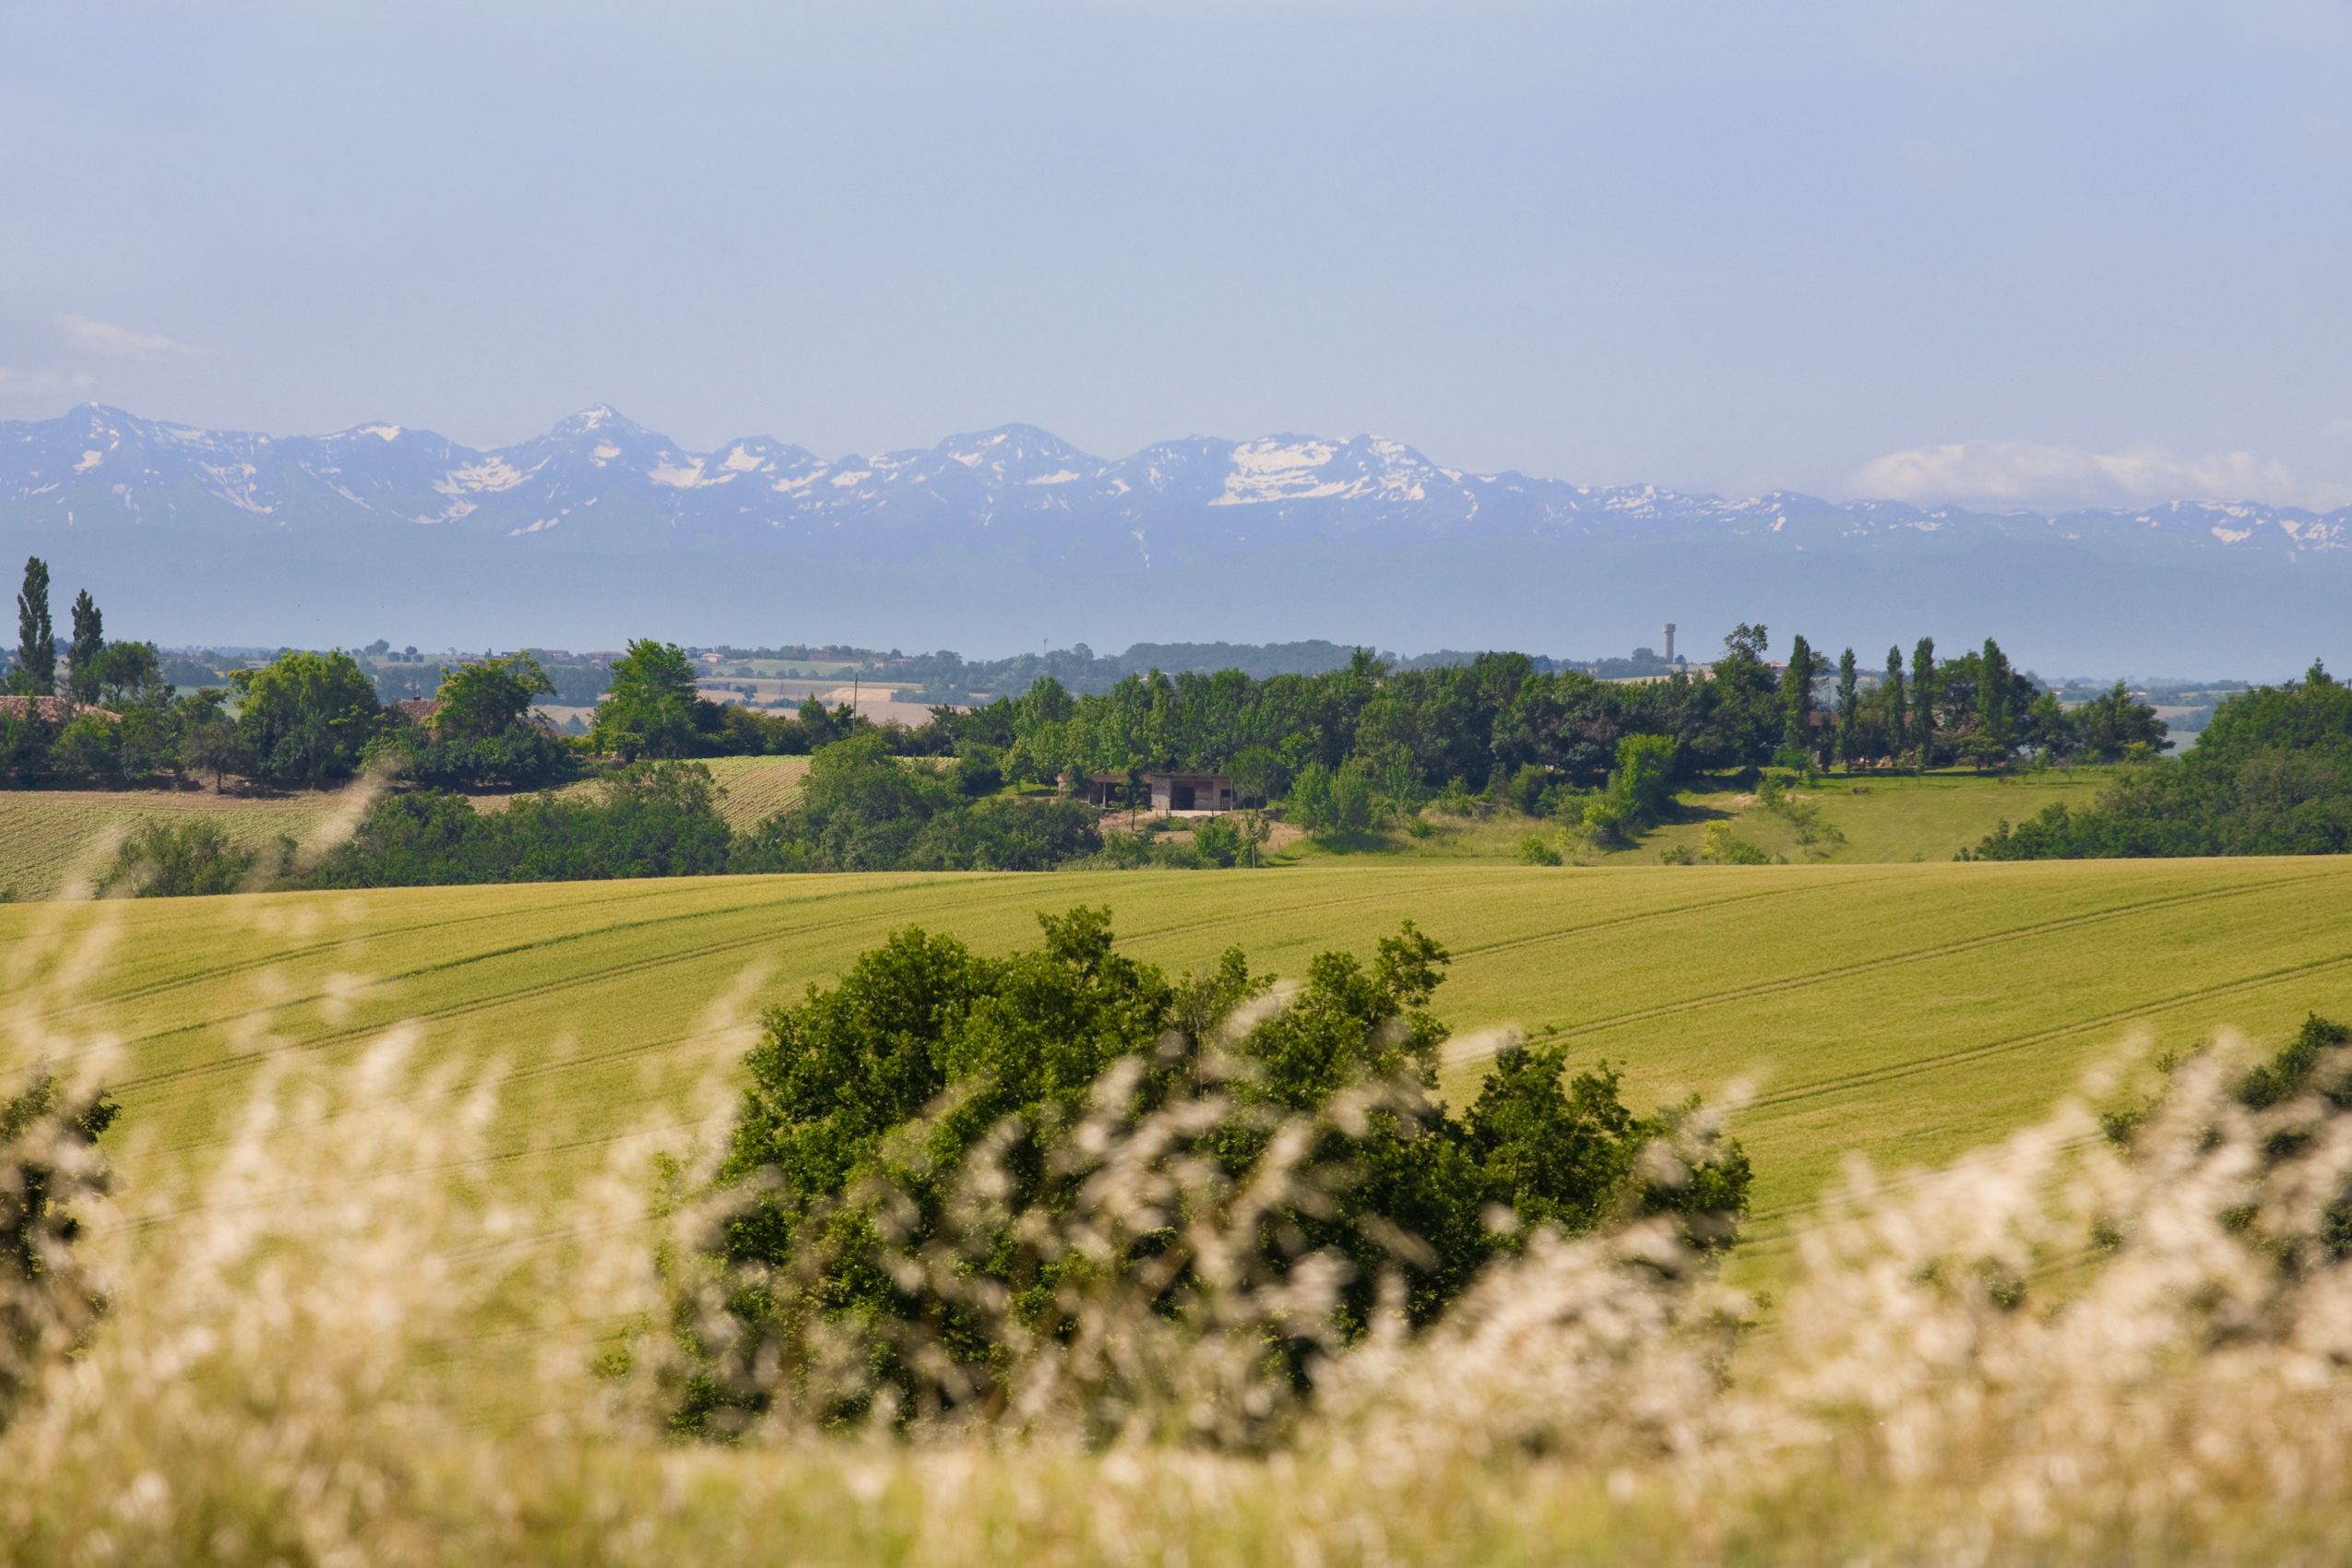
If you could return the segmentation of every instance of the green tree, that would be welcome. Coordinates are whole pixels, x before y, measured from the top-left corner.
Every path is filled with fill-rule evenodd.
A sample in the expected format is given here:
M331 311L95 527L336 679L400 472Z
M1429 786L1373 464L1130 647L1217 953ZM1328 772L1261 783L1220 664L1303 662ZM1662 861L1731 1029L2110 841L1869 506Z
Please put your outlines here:
M682 647L647 639L635 639L611 669L611 685L597 707L592 734L597 748L632 763L642 757L672 758L685 755L693 747L695 733L695 679L692 665Z
M172 702L173 686L164 674L160 654L151 642L107 642L89 667L95 691L90 700L113 709L166 707ZM75 680L78 683L82 665L75 665Z
M19 622L19 640L12 683L17 693L36 696L55 695L56 652L50 601L50 570L45 561L38 557L28 557L22 586L17 600Z
M103 632L102 615L87 588L79 590L70 609L71 632L67 653L66 680L68 695L77 702L89 704L98 701L101 675L101 658L106 646Z
M1978 767L1995 769L2005 766L2014 750L2016 719L2012 668L1996 641L1988 636L1979 654L1975 705L1975 724L1967 742L1968 754Z
M1802 634L1793 637L1788 660L1779 686L1783 720L1782 744L1814 754L1820 750L1813 730L1813 685L1820 673L1820 660Z
M1917 749L1919 767L1924 770L1933 766L1936 731L1937 669L1933 638L1921 636L1916 643L1912 657L1911 676L1911 698L1915 719L1914 744Z
M317 787L350 777L357 768L363 750L382 724L382 709L368 678L348 653L292 650L261 669L233 671L230 679L238 695L237 734L261 776L278 783Z
M1311 762L1299 771L1292 782L1286 801L1288 819L1308 834L1319 837L1332 833L1337 826L1333 810L1330 772L1319 762Z
M1837 748L1839 758L1850 773L1856 756L1859 724L1859 694L1856 658L1851 646L1843 650L1838 662L1837 695Z
M1673 781L1679 763L1679 743L1669 735L1633 735L1621 740L1617 751L1618 766L1610 781L1609 792L1623 803L1626 820L1637 829L1657 825L1671 802Z
M1907 708L1904 667L1899 646L1890 646L1882 691L1886 748L1889 753L1899 753L1910 744L1909 715Z
M474 741L499 738L528 719L534 701L556 690L541 664L528 652L504 658L464 662L445 673L435 695L439 707L434 720L436 734L450 741Z
M1342 836L1365 832L1372 826L1375 792L1370 771L1361 758L1351 756L1332 772L1330 791L1332 832Z
M1307 1132L1303 1171L1267 1193L1273 1207L1253 1229L1277 1278L1312 1251L1335 1262L1346 1280L1329 1321L1271 1331L1263 1348L1303 1387L1313 1376L1310 1346L1361 1333L1383 1278L1398 1279L1410 1317L1428 1322L1493 1257L1539 1226L1572 1235L1643 1210L1680 1214L1701 1245L1723 1245L1746 1206L1748 1167L1734 1145L1674 1173L1645 1159L1677 1118L1628 1113L1609 1068L1566 1082L1562 1053L1505 1047L1467 1116L1453 1115L1434 1095L1444 1028L1428 1010L1448 955L1408 921L1368 963L1342 952L1317 956L1287 1004L1243 1023L1236 1011L1269 989L1237 951L1181 981L1118 952L1104 909L1042 917L1043 946L1000 959L918 930L900 931L849 967L837 984L769 1014L719 1179L742 1196L711 1250L738 1285L723 1301L730 1331L709 1341L697 1316L682 1314L680 1328L707 1352L675 1419L684 1431L726 1430L719 1412L791 1399L819 1418L857 1416L888 1395L903 1413L1004 1399L1010 1324L1051 1337L1057 1286L1131 1278L1158 1314L1180 1312L1189 1271L1161 1269L1173 1231L1159 1228L1112 1252L1033 1252L1024 1239L1072 1209L1106 1152L1094 1107L1184 1130L1131 1134L1136 1179L1151 1184L1178 1163L1203 1163L1240 1184L1277 1141ZM856 1376L833 1384L803 1356L818 1327L860 1340ZM893 1232L946 1268L893 1268ZM948 1279L995 1287L996 1309ZM959 1201L974 1177L986 1182L987 1205ZM1329 1116L1345 1096L1364 1108Z
M223 707L224 691L208 687L188 695L175 706L177 738L177 764L187 771L210 775L216 793L221 790L228 773L247 773L255 764L235 725Z

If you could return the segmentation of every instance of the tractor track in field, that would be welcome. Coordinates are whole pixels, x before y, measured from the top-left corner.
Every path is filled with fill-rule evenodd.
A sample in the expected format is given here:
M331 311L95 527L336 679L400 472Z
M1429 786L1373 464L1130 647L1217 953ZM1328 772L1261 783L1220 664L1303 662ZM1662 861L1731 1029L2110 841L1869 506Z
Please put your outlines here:
M751 934L636 959L406 1016L399 1023L444 1022L577 987L751 948L814 931L837 931L860 921L871 924L906 919L909 911L890 910L858 916L841 925L820 921L763 929ZM877 892L914 892L955 883L931 880L881 890L862 886L813 894L796 891L785 899L745 902L717 910L699 909L612 923L564 934L482 950L372 980L370 988L388 988L483 962L541 952L558 945L704 920L731 919L778 907L798 908L841 898L872 897ZM280 1049L320 1050L380 1033L389 1024L371 1024L123 1079L117 1087L126 1093L216 1075L264 1059ZM310 992L125 1040L125 1049L255 1019L327 1000L325 992ZM959 903L956 917L1028 905L1035 891L1021 882L1007 883L1019 890L1007 897ZM1230 923L1228 914L1149 929L1122 940L1166 936ZM1344 899L1322 899L1251 914L1288 914L1382 901L1378 895Z
M101 1005L137 1001L189 986L214 981L334 952L359 944L396 939L420 932L447 930L512 918L513 910L445 918L376 929L362 930L304 946L276 950L267 955L153 981L115 992L93 993L50 1010L45 1016L62 1017ZM642 892L579 901L565 908L569 909L591 909L639 897L673 896L685 888L648 895ZM501 886L522 887L533 885L507 884Z
M2193 891L2060 918L1798 975L1754 983L1564 1026L1547 1026L1539 1038L1554 1040L1574 1039L1626 1025L1791 991L2077 928L2195 904L2265 892L2318 879L2317 874Z
M601 925L576 932L471 953L371 981L371 988L394 986L482 962L544 951L556 945L704 920L731 919L782 905L800 906L839 898L871 897L879 892L916 892L954 883L929 880L882 890L861 887L810 895L797 892L784 900L753 900L715 910L697 909ZM823 921L766 929L749 935L612 965L592 971L412 1014L398 1022L445 1022L582 985L738 951L826 927ZM210 1076L258 1062L282 1049L324 1050L381 1032L386 1024L372 1024L126 1078L117 1087L125 1093ZM1122 943L1164 938L1253 920L1390 902L1398 890L1383 891L1233 911L1129 932ZM279 1013L327 1000L324 992L312 992L133 1038L124 1042L126 1049ZM1777 893L1741 894L1588 922L1552 936L1684 914ZM963 904L955 911L960 917L975 910L991 911L1030 902L1031 891L1024 885L1017 896ZM283 961L283 956L225 968L223 973L263 968ZM305 952L333 952L341 943L321 943ZM870 921L900 918L900 911L861 918ZM594 901L608 905L629 901L625 896Z
M1807 1084L1759 1096L1750 1103L1752 1110L1774 1107L1931 1072L2090 1031L2118 1027L2142 1018L2297 977L2352 966L2352 952L2296 964L2188 991L2163 999L1997 1041L1985 1042L1947 1052Z
M765 929L749 935L610 965L594 970L412 1014L395 1022L426 1022L458 1017L583 985L744 949L828 927L819 921ZM505 944L371 980L371 988L386 988L481 963L538 952L564 944L693 921L756 913L776 905L754 902L718 911L702 910L618 923L540 940ZM373 1024L123 1080L119 1087L125 1092L224 1071L286 1049L315 1050L379 1033L389 1024ZM125 1040L125 1049L271 1015L327 1000L326 993L315 992ZM870 892L846 889L834 894L801 895L778 902L795 907Z

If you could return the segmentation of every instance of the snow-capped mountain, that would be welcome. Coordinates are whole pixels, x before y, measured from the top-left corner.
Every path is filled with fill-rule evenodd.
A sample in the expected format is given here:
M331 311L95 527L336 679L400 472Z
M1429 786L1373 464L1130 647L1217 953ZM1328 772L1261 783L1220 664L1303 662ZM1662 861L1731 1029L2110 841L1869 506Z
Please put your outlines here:
M429 432L374 422L324 436L283 437L191 429L91 404L50 421L0 422L0 528L175 528L248 535L275 529L327 538L352 530L410 529L516 542L517 549L631 552L695 548L797 554L895 554L937 545L1020 549L1033 559L1144 572L1173 555L1222 557L1304 540L1586 539L1643 540L1754 536L1790 546L1962 533L1979 538L2039 538L2133 548L2321 554L2352 552L2352 507L2324 515L2258 505L2184 502L2143 510L1989 514L1871 501L1839 504L1784 492L1735 500L1645 487L1608 488L1445 468L1395 440L1277 435L1240 442L1194 436L1106 460L1027 424L952 436L931 448L827 458L774 438L750 435L696 453L600 405L515 445L477 451Z
M1654 642L1667 619L1698 649L1742 621L1882 647L1890 640L1995 635L2049 670L2294 673L2318 654L2352 666L2352 513L2193 502L2128 511L1992 514L1775 493L1740 499L1456 469L1382 437L1184 438L1105 459L1025 424L951 436L931 448L830 457L763 435L693 450L599 406L516 445L483 451L388 422L307 438L205 431L89 406L48 421L0 423L0 543L50 561L60 583L90 588L116 625L165 640L453 639L466 646L606 646L649 631L687 642L864 641L992 651L1060 640L1354 638L1383 645L1603 652Z

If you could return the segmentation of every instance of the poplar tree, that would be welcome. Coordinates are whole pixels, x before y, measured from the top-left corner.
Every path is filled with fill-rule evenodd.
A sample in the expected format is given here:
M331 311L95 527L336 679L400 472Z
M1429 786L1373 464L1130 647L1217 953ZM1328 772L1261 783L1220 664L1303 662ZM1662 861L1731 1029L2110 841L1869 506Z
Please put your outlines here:
M1903 658L1899 646L1891 646L1886 664L1884 694L1885 731L1889 752L1898 753L1906 748L1909 735L1909 718L1907 707Z
M102 615L87 589L79 590L70 609L71 634L67 652L67 683L72 698L80 703L95 703L99 694L101 659L105 645L102 628Z
M1788 665L1781 683L1781 699L1785 718L1784 744L1806 750L1812 750L1811 718L1813 711L1812 683L1819 671L1819 660L1801 634L1793 638Z
M1854 650L1848 646L1841 654L1838 666L1837 705L1839 757L1850 772L1853 765L1859 710L1858 680Z
M1934 696L1935 693L1935 650L1932 637L1921 637L1916 644L1912 658L1912 683L1911 698L1915 715L1916 737L1919 768L1923 771L1931 766L1935 730Z
M19 620L19 640L14 684L23 695L36 696L54 695L56 654L49 596L50 574L46 562L38 557L28 557L22 588L17 600Z

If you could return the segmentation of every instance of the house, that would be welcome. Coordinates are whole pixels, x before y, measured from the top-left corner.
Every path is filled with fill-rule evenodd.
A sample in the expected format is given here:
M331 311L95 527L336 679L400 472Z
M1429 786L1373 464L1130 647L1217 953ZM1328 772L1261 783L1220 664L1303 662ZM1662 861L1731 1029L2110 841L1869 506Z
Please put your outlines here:
M1157 812L1220 812L1232 810L1237 805L1232 782L1226 773L1156 772L1144 776L1151 793L1152 809Z
M1222 773L1152 771L1138 776L1149 795L1149 810L1155 813L1211 813L1233 810L1237 803L1230 777ZM1082 799L1095 807L1126 809L1131 803L1127 797L1128 775L1116 773L1089 774L1082 780ZM1134 809L1144 809L1138 801Z
M398 719L423 729L432 729L442 707L440 700L430 698L406 698L398 700L388 705L388 710Z

